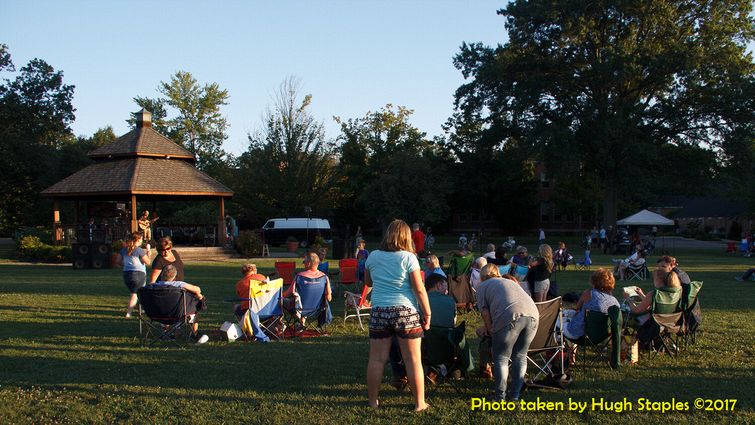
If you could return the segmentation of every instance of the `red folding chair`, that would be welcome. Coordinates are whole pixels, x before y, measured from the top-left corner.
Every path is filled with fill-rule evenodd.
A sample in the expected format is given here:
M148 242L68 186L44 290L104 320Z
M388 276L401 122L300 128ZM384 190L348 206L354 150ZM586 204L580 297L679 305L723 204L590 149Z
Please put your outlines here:
M340 287L347 285L353 285L358 282L358 260L351 258L349 259L343 259L339 260L339 263Z
M290 285L294 280L296 267L296 263L292 261L280 261L282 262L275 261L275 269L279 277L283 279L283 285Z

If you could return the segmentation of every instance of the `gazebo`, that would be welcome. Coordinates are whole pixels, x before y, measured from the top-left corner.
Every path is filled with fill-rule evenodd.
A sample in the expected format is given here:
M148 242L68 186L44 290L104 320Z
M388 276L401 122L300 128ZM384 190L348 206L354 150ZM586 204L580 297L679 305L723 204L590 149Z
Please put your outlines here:
M136 128L108 144L98 148L87 155L95 162L42 191L42 195L52 198L54 202L53 222L55 242L63 243L64 236L60 214L60 201L75 201L75 223L80 226L78 214L80 202L115 202L130 206L125 218L131 233L138 230L137 202L178 201L216 200L219 204L219 214L217 220L217 236L221 245L226 243L224 199L233 197L233 191L206 174L195 168L195 155L154 130L152 126L152 113L143 109L136 113Z

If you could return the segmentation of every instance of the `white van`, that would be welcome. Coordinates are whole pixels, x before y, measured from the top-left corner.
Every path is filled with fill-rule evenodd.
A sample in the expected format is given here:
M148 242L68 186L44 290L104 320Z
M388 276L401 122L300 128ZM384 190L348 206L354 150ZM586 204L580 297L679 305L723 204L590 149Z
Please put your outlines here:
M321 235L326 242L331 243L331 228L328 220L319 218L274 218L269 220L262 226L264 241L268 244L274 246L278 246L286 242L289 237L293 237L304 246L308 245L313 243L316 236Z

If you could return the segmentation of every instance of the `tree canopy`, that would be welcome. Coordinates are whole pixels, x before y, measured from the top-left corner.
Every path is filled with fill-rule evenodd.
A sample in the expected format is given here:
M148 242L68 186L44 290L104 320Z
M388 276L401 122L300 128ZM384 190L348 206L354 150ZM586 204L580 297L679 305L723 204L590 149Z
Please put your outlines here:
M312 208L315 214L325 214L331 206L334 188L333 183L335 159L332 155L333 146L325 137L323 126L309 111L312 100L312 95L301 96L301 83L295 78L289 77L280 86L276 97L264 116L262 128L248 135L249 143L248 150L238 158L239 178L233 188L237 191L240 202L251 216L259 220L275 215L303 216L305 207Z
M706 151L716 153L719 161L739 155L744 147L752 145L754 138L753 62L744 45L754 36L750 1L693 1L685 0L654 2L637 1L519 0L498 11L506 20L509 42L492 48L479 43L463 44L454 62L468 81L455 94L456 111L448 126L460 134L477 125L481 132L493 133L499 141L521 140L523 149L530 149L535 158L543 159L552 175L585 178L594 183L603 204L604 222L615 223L617 202L627 194L642 193L665 176L673 177L689 158L689 167L702 167L685 176L709 179L715 172Z
M229 93L216 83L200 84L188 71L177 71L168 82L161 82L157 91L164 96L160 98L135 97L134 101L140 106L152 112L155 130L166 135L196 155L199 169L214 167L225 160L226 153L222 150L222 145L227 136L228 123L220 111L221 107L228 104ZM133 127L136 121L132 118L127 120ZM176 111L172 119L168 117L170 111Z

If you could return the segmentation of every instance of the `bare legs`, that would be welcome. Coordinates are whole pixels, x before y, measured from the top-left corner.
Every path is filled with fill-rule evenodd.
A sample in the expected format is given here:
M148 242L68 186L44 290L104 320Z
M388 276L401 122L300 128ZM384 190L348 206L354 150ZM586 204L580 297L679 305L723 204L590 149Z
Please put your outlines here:
M126 317L130 317L133 310L136 306L138 300L137 295L136 293L131 293L127 309L126 316Z
M424 392L424 376L421 361L421 338L408 339L398 338L399 344L406 369L408 381L415 401L415 411L425 410L428 406L425 401ZM383 375L384 367L389 358L389 352L392 338L383 338L381 339L370 339L370 350L367 371L368 401L370 406L374 408L379 407L378 394Z

